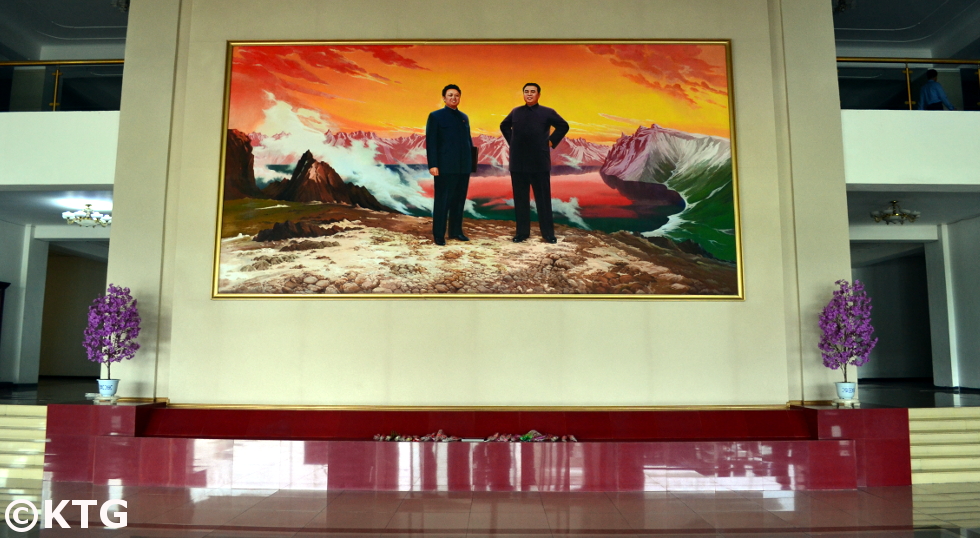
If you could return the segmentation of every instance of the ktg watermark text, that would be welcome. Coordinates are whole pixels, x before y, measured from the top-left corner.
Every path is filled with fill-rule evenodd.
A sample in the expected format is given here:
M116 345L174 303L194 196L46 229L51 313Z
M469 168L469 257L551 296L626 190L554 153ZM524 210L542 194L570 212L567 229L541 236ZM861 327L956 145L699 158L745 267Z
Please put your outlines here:
M94 500L63 500L55 507L52 500L45 500L43 506L43 529L52 529L55 522L62 528L71 528L60 512L70 503L81 507L80 514L80 528L88 528L89 518L89 507L99 504ZM26 532L34 528L38 522L39 514L37 507L29 500L16 500L8 504L5 513L5 519L9 528L16 532ZM109 514L110 507L116 506L127 508L126 501L119 499L110 499L102 504L99 513L103 526L112 529L127 527L127 512L116 510L114 514L116 520L112 519Z

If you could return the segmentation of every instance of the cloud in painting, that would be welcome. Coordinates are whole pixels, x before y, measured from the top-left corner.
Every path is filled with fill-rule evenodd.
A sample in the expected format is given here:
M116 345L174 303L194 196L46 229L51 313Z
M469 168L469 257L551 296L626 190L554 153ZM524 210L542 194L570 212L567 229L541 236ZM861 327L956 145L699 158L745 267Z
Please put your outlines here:
M619 116L602 113L599 113L600 116L620 123L624 123L630 125L645 125L654 123L654 121L649 119L641 120L642 119L627 118Z
M235 74L252 80L250 84L273 91L280 100L286 97L278 90L287 90L325 98L337 98L337 96L318 88L327 84L313 72L318 69L329 69L340 74L387 84L395 81L377 73L371 73L348 55L355 53L367 53L385 64L407 69L428 70L413 60L400 54L396 49L409 47L405 46L337 46L315 47L291 46L251 46L239 47L233 60Z
M718 95L727 95L727 76L725 65L713 65L703 59L703 47L696 45L675 45L660 47L650 47L642 45L616 44L596 44L587 46L589 50L595 54L608 57L612 64L623 69L623 76L638 84L688 103L692 106L698 106L698 100L706 100L709 94Z

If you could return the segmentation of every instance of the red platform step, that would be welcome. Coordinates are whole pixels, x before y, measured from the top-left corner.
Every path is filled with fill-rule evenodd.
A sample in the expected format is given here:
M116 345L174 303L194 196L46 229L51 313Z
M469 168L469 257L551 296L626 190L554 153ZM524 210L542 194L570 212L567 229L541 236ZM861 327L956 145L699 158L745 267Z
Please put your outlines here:
M655 491L689 489L850 489L867 486L907 485L911 483L907 409L826 410L822 409L665 411L323 411L219 409L173 409L158 405L51 405L48 409L48 446L45 462L46 478L57 481L86 481L100 484L246 488L489 491ZM382 443L368 440L376 433L426 434L439 429L461 437L485 437L493 433L522 433L533 428L550 434L576 434L580 443Z

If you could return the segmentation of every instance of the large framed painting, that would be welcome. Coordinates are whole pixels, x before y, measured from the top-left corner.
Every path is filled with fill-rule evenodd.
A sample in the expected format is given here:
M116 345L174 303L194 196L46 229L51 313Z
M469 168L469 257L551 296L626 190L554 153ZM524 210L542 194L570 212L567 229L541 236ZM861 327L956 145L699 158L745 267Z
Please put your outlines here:
M730 41L398 42L229 42L222 158L212 293L215 298L414 298L743 299Z

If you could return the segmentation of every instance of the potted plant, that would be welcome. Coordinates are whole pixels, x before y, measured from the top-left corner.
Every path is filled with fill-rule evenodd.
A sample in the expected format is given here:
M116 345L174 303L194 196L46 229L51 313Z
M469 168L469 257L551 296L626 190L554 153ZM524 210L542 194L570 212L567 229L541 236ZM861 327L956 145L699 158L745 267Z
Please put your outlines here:
M829 303L824 308L819 319L819 325L823 333L819 343L824 365L831 369L843 371L844 381L836 383L838 399L851 400L854 396L856 382L848 382L847 366L860 367L868 362L870 353L879 339L872 337L874 330L871 323L871 298L867 296L862 283L856 279L852 285L845 280L839 280L835 283L838 287Z
M98 379L100 396L115 396L119 379L111 379L111 363L132 359L140 345L135 341L139 334L141 321L137 307L137 302L130 294L129 288L123 288L110 284L106 294L95 299L89 309L88 324L84 332L84 343L88 360L106 365L106 379Z

